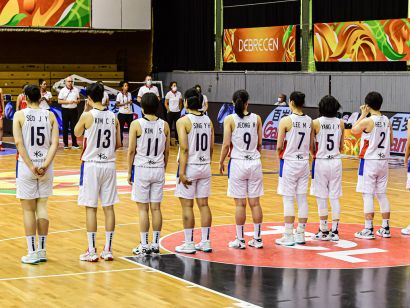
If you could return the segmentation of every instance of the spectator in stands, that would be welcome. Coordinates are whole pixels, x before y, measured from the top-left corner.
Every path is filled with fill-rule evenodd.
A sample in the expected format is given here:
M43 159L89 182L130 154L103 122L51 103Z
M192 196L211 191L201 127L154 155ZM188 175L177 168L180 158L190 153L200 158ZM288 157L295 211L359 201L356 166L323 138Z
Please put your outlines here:
M156 86L152 85L152 77L151 75L147 75L145 79L145 85L140 88L138 92L137 99L138 103L140 103L143 95L146 93L155 93L160 101L160 97L158 89Z
M0 87L0 152L5 150L2 143L3 137L3 119L5 116L5 107L3 93L2 89Z
M203 112L205 114L207 113L208 107L208 100L206 95L202 94L202 89L200 85L198 84L193 87L197 90L196 91L200 94L200 100L202 103L202 107L199 111Z
M179 118L180 118L183 105L183 101L181 92L178 91L177 86L177 82L174 81L170 83L170 91L166 94L165 99L165 107L167 111L167 122L168 122L171 133L172 135L173 127L174 122L175 124L175 137L177 142L178 140L178 135L176 129L176 123Z
M280 94L278 98L276 103L273 105L278 106L288 106L287 101L287 97L284 93Z
M129 129L134 118L133 117L132 96L129 92L129 86L127 81L122 81L120 84L121 90L118 94L116 100L116 106L119 107L118 120L120 125L121 139L122 144L123 142L123 135L125 126L125 122L127 125Z
M41 97L39 101L40 102L39 106L40 108L49 110L52 102L52 96L51 92L47 91L47 82L43 79L39 79L39 85L40 89Z
M27 98L24 92L27 85L23 85L22 89L22 93L18 95L16 103L16 111L22 110L26 108L27 108Z
M70 126L72 141L72 149L79 149L76 138L74 134L74 128L77 123L78 119L78 105L80 102L80 97L78 89L74 87L72 76L65 79L65 87L60 90L58 97L58 102L62 107L63 133L64 149L68 149L68 131Z
M97 81L97 83L101 84L104 88L104 95L102 101L102 105L105 106L109 106L110 102L109 96L107 92L106 90L105 92L105 86L103 82L101 81Z

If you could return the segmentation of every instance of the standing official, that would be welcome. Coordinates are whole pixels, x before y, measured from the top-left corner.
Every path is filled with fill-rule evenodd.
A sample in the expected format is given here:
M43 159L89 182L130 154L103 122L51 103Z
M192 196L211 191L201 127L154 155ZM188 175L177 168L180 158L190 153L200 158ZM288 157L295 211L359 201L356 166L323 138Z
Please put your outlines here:
M174 124L175 122L175 137L178 142L178 135L176 131L176 123L181 116L181 112L183 103L182 96L181 92L178 91L177 86L177 82L174 81L170 83L170 91L166 94L165 99L165 107L167 111L167 120L169 127L171 131L172 132Z
M137 99L138 103L141 103L142 96L147 93L155 93L158 98L159 101L160 99L160 97L158 89L156 86L152 85L152 77L151 75L147 75L145 78L145 85L140 88L138 92Z

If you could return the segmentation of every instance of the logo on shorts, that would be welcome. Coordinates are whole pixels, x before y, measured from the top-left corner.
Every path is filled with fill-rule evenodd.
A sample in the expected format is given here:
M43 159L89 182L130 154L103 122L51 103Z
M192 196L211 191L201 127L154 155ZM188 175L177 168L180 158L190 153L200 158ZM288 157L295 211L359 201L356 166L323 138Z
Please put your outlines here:
M303 155L299 154L297 156L296 154L296 158L299 160L302 160L303 159Z
M149 164L147 165L154 165L157 163L155 161L151 160L150 159L147 163Z
M380 159L384 159L385 158L385 154L383 153L379 153L378 155Z
M246 155L243 157L247 160L252 160L252 157L250 155Z
M40 158L44 156L43 155L40 151L36 151L35 150L34 155L36 158Z
M205 162L206 160L206 158L204 156L200 156L199 159L200 162Z
M327 158L330 159L334 159L334 155L328 155Z
M98 156L99 159L102 160L106 160L108 157L103 153L99 153Z

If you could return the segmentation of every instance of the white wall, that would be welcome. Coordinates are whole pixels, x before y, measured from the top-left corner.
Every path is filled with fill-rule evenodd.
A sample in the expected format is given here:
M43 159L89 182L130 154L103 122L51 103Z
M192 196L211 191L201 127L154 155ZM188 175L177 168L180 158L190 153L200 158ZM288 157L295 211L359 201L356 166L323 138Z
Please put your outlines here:
M92 0L92 28L101 29L112 29L135 30L151 30L151 0Z

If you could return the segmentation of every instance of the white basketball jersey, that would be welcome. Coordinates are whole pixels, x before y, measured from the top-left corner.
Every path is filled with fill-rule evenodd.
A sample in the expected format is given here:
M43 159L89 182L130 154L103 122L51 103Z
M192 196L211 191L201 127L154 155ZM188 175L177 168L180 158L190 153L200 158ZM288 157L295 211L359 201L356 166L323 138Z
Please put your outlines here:
M35 165L39 166L46 159L51 143L52 128L49 115L50 115L50 111L43 109L37 109L28 108L21 110L24 114L25 119L24 123L22 127L22 133L24 145L30 159ZM19 154L18 159L19 161L23 161L22 157Z
M116 158L115 152L116 146L116 122L114 113L108 110L104 110L92 109L90 112L94 119L93 124L90 128L85 130L84 139L84 148L81 160L88 162L114 162Z
M260 158L260 154L257 149L258 141L257 116L256 114L250 113L242 118L240 118L236 113L231 115L234 121L235 125L234 130L232 134L232 144L233 146L231 154L231 158L236 159L241 159L252 160Z
M342 133L341 126L341 120L337 118L320 117L319 119L320 128L319 132L316 136L316 151L315 158L322 159L329 159L340 158L340 145Z
M308 160L309 158L311 126L312 121L310 117L306 115L301 115L291 114L289 116L292 121L292 126L291 130L286 133L284 149L280 155L281 159L298 161L301 160Z
M384 160L390 157L390 125L389 119L383 115L379 116L373 115L369 118L374 121L374 127L370 133L363 132L361 137L360 154L360 158L369 159Z
M140 124L142 133L137 140L137 152L134 159L134 165L139 167L156 168L163 168L165 165L164 158L164 154L166 143L166 138L164 130L164 121L158 118L156 121L150 121L145 118L141 118L137 120Z
M195 165L199 165L210 164L211 160L210 154L211 136L211 123L210 118L206 115L201 115L187 114L186 116L191 120L192 126L191 130L188 135L188 143L189 149L188 164Z

